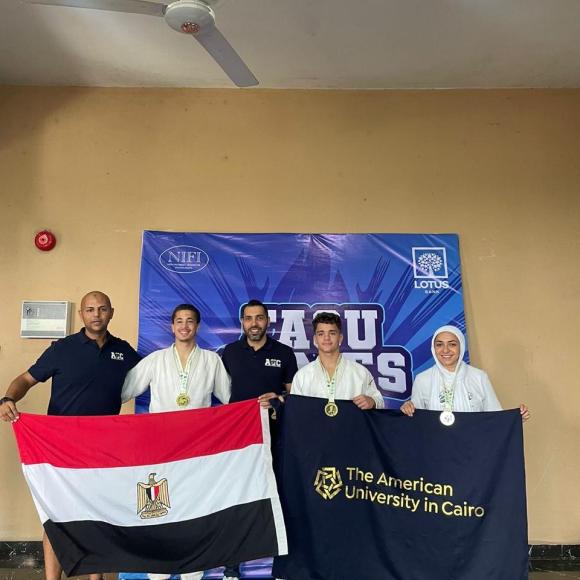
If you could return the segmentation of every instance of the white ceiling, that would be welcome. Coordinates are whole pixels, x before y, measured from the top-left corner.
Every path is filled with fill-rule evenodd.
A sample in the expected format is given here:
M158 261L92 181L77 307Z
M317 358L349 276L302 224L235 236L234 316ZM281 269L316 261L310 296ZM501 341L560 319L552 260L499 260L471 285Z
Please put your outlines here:
M580 87L580 0L221 0L216 7L217 25L265 88L346 88L362 89L437 88ZM134 14L25 4L17 0L0 0L0 85L65 85L175 87L233 87L223 72L193 38L175 32L160 18Z

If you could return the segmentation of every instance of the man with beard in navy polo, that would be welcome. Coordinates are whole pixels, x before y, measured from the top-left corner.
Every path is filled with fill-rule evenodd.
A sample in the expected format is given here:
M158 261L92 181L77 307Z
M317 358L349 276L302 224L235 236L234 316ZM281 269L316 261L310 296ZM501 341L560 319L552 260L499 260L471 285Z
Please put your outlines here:
M294 375L297 371L297 364L293 349L268 336L267 331L270 321L265 305L257 300L251 300L242 307L240 318L244 335L239 340L227 345L222 353L222 361L232 381L230 403L257 398L263 407L270 408L270 400L276 398L283 400L283 396L290 388ZM237 580L240 576L239 565L225 567L224 580Z
M126 374L141 358L127 342L111 335L107 329L114 312L109 297L100 291L93 291L83 296L79 312L84 324L80 332L54 342L27 371L15 378L9 386L4 397L0 399L0 420L14 422L19 416L16 405L34 385L52 378L52 387L48 411L48 415L117 415L121 406L121 390ZM45 533L43 541L46 580L59 580L63 571ZM99 579L101 574L90 574L91 580Z

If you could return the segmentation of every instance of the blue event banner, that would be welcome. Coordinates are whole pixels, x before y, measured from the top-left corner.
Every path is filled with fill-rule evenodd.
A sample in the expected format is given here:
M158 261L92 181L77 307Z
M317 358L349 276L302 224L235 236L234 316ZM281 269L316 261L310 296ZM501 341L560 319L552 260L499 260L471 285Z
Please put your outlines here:
M171 312L178 303L193 303L201 310L202 322L198 335L198 344L203 348L217 350L240 337L240 307L250 299L259 299L268 306L271 336L293 347L300 367L316 357L311 322L317 311L336 311L343 320L343 355L359 362L369 369L385 399L386 407L396 409L410 396L413 376L432 364L430 345L431 335L440 325L453 324L465 331L458 237L454 234L240 234L184 233L145 231L143 236L139 323L139 352L143 355L172 344L173 338L170 327Z

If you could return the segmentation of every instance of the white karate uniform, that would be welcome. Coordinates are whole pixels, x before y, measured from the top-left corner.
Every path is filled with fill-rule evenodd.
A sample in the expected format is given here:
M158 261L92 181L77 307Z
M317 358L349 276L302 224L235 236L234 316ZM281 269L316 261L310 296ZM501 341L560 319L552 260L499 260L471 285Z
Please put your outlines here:
M181 392L181 381L173 346L153 352L142 360L127 374L122 391L122 400L125 402L143 393L147 388L151 386L151 395L150 412L159 412L203 408L210 406L212 393L223 403L227 403L231 395L230 379L219 356L215 352L203 349L199 349L198 357L193 361L188 378L186 394L190 397L189 405L181 407L177 405L177 398Z
M454 387L453 406L452 410L460 412L495 411L503 410L487 374L483 371L462 362ZM443 380L436 365L417 375L413 387L411 400L417 409L443 410L442 392L443 388Z
M173 346L153 352L142 360L127 374L122 391L122 400L125 402L141 394L149 387L151 388L150 412L159 412L203 408L210 406L212 392L223 403L227 403L231 395L231 383L220 357L214 352L202 349L192 357L192 364L188 377L186 394L190 397L189 405L181 407L177 405L177 398L181 392L181 381ZM180 574L181 580L202 580L204 571ZM167 574L155 574L148 574L150 580L165 580L171 576Z
M335 372L336 377L334 399L339 400L350 400L359 395L365 395L371 397L375 402L375 408L384 409L384 400L370 372L362 365L343 356ZM291 389L291 395L301 395L329 399L329 392L326 374L318 358L297 371L293 379Z

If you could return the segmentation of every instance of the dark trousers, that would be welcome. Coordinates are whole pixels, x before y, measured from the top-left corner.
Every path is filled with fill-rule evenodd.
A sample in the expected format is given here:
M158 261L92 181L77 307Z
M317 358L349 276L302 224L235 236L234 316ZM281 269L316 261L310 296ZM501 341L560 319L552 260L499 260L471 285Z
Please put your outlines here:
M224 573L224 577L230 576L235 577L240 577L240 567L238 563L237 565L227 566L225 568Z

